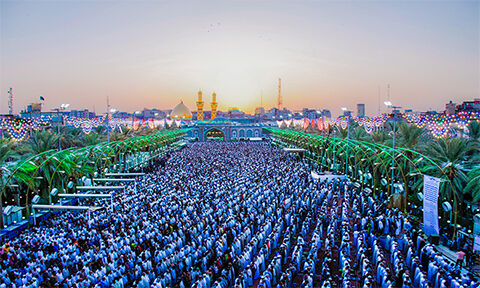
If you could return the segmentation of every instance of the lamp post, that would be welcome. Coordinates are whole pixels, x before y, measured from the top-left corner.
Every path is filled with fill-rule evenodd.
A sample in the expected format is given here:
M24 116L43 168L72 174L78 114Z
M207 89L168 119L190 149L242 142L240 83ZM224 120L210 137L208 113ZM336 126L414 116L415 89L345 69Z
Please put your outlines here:
M333 149L333 164L334 168L333 171L336 172L336 129L337 128L333 129L333 140L334 144Z
M63 117L60 118L60 111L66 110L70 105L71 104L61 104L60 107L54 108L53 110L57 112L57 116L60 120L61 118L61 123L63 126ZM62 150L61 145L60 128L60 124L59 122L57 126L58 142L58 148L60 152Z
M347 140L346 165L346 170L347 178L349 175L349 168L348 164L349 160L349 147L350 145L349 140L350 122L350 114L348 115L346 114L353 112L345 107L343 107L341 108L344 113L345 118L347 116L348 116L347 121Z
M391 195L395 194L394 193L394 179L395 161L395 151L396 131L396 118L394 112L395 108L396 109L402 108L399 106L395 106L391 104L393 103L389 101L385 101L384 103L387 107L392 109L393 125L393 135L392 154L392 161L391 168L392 172L391 179Z
M107 114L106 120L107 136L107 143L111 142L110 141L110 131L109 114L110 116L109 112L110 113L114 114L119 111L118 110L114 108L111 108L110 110L110 106L108 103Z

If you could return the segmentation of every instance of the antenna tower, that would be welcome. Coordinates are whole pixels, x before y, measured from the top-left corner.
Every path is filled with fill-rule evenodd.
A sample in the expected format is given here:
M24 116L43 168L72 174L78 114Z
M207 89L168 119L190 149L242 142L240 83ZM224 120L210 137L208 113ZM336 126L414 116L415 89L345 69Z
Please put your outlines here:
M106 122L108 138L108 144L110 141L110 125L109 120L110 122L109 116L110 118L109 112L110 114L110 108L109 97L107 94L107 113Z
M260 107L263 107L263 90L261 90L261 98L260 101L261 99Z
M8 92L9 96L8 101L9 114L12 115L13 115L13 95L12 88L9 88Z
M378 87L378 115L380 115L381 107L381 93L380 89L381 89L379 85Z
M280 111L282 108L282 103L281 86L281 78L278 78L278 93L277 106L279 107L277 107Z
M390 84L388 84L387 87L387 100L390 101Z

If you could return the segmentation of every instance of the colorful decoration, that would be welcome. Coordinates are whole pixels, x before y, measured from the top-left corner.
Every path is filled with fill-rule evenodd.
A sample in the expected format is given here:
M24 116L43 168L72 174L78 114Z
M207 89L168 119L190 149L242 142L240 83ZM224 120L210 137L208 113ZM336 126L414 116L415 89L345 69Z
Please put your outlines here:
M23 140L28 138L31 131L37 130L42 126L48 126L49 123L40 119L32 118L22 119L24 118L3 118L0 122L0 127L6 131L12 138L18 141Z
M323 125L323 121L322 119L318 119L317 122L317 128L321 131L323 131L324 126Z
M303 127L305 130L309 127L310 123L309 119L307 118L304 119Z

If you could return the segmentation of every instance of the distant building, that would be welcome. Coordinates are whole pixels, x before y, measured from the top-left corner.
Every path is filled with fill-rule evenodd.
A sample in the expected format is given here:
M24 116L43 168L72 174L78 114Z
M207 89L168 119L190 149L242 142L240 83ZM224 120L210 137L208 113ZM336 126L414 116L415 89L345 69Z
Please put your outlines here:
M91 112L87 109L83 109L85 110L72 110L70 111L68 116L71 117L81 118L85 118L89 119L97 117L95 116L97 115L93 112Z
M442 113L437 112L439 111L433 110L428 110L422 114L427 115L437 115Z
M189 108L181 101L181 102L174 107L170 114L170 118L172 119L185 120L192 120L192 114Z
M20 112L20 117L23 118L31 118L29 117L39 118L42 114L41 107L41 103L32 103L28 105L27 105L26 109L21 111Z
M143 109L141 113L141 116L140 117L144 119L149 119L154 118L155 114L155 111L148 109Z
M285 118L290 118L292 115L292 111L287 109L288 108L283 108L283 110L281 110L281 116L283 116Z
M453 103L451 100L450 102L446 104L445 114L450 115L452 115L456 113L456 103Z
M331 118L331 114L330 110L324 109L322 111L322 116L326 118Z
M456 107L457 112L480 112L480 99L475 99L472 101L465 101L461 104Z
M265 114L265 108L263 107L257 107L255 110L255 115L262 116Z
M303 117L311 119L317 119L322 117L322 112L318 110L315 109L303 108L302 112L303 116Z
M357 104L357 117L365 117L365 104Z
M267 112L271 115L276 117L280 115L280 110L278 108L274 107L272 108Z
M209 120L213 120L212 117L212 111L208 111L204 110L203 112L203 116L205 121Z
M228 110L227 118L235 118L244 117L245 115L246 114L238 109L239 108L234 107L230 107Z
M251 123L251 121L241 121L244 119L236 119L231 121L224 121L224 120L208 122L196 122L191 125L189 131L187 131L187 138L194 139L201 141L212 141L216 140L227 141L252 140L257 140L268 137L267 133L264 130L262 124L255 123Z
M112 117L117 118L128 118L133 116L133 114L132 113L124 112L117 111L112 114Z
M41 112L41 103L31 103L31 104L27 106L26 112L35 113L37 113Z
M155 109L148 109L144 108L141 112L136 115L136 117L144 119L164 119L167 115L167 113L158 109L154 108Z
M55 126L56 125L60 125L63 121L63 116L69 116L68 112L64 111L58 112L53 111L49 112L42 112L42 110L41 103L34 103L27 105L26 109L21 111L19 116L21 117L19 118L30 118L41 119L46 121L50 121L51 124Z

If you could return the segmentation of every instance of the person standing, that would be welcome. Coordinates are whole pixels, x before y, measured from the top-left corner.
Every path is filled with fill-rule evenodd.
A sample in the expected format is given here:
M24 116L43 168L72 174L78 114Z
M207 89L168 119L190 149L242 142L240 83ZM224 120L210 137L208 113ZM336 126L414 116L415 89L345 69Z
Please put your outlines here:
M457 260L455 266L455 267L459 266L461 270L463 263L463 261L465 256L465 252L464 252L461 250L456 253L457 255Z

